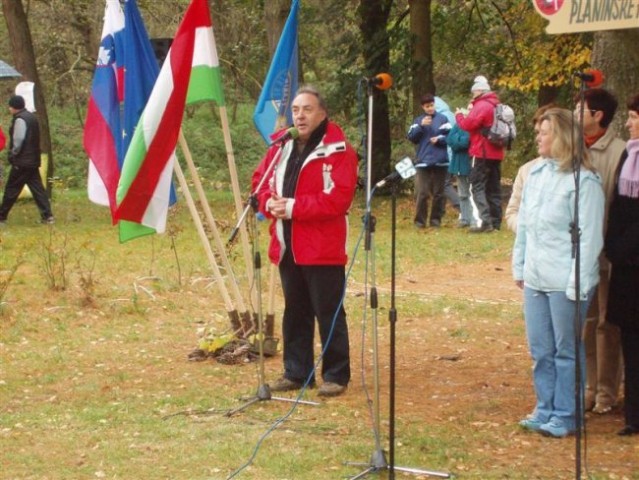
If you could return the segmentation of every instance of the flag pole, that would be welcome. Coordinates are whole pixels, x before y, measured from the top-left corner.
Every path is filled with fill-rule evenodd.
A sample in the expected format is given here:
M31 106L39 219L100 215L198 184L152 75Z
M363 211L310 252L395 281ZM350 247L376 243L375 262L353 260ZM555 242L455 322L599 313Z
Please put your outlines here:
M229 171L237 218L241 218L243 212L243 208L238 178L235 161L231 139L226 107L224 106L219 106L219 110L223 134L227 156ZM240 238L247 272L247 276L249 285L253 285L253 277L254 273L252 267L252 258L246 226L243 222L240 226Z
M239 288L237 280L234 273L218 228L213 216L210 206L208 202L198 173L196 168L187 142L182 129L180 129L179 136L179 143L183 153L203 211L208 224L213 234L215 245L222 260L222 264L227 271L230 278L232 292L237 306L242 324L244 338L252 333L253 327L251 315L247 308Z
M174 171L184 195L188 207L199 235L201 241L206 253L220 292L223 298L227 312L231 321L231 325L235 333L242 332L242 326L239 320L239 315L235 309L214 256L211 246L205 232L187 183L177 157L174 162Z

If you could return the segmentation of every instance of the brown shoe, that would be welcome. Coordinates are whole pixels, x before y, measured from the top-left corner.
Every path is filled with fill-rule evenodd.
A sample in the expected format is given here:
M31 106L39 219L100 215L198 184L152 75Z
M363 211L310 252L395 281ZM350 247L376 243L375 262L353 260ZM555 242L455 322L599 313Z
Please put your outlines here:
M285 377L280 377L270 386L270 390L274 392L280 392L298 390L302 387L302 383L289 379Z
M599 415L604 415L610 413L612 410L612 406L598 403L592 408L592 412Z
M347 387L346 386L331 382L325 382L319 387L318 394L319 396L330 397L338 396L345 392Z

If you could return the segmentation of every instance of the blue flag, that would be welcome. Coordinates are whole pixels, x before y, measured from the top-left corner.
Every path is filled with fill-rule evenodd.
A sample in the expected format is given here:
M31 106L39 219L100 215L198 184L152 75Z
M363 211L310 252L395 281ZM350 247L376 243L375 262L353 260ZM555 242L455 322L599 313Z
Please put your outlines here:
M290 12L281 35L254 112L253 118L255 126L264 139L268 144L270 135L275 131L288 125L292 124L291 104L298 87L298 16L299 4L298 0L293 0Z
M138 7L136 0L127 0L124 7L125 22L124 41L126 48L124 56L124 110L122 151L120 157L120 166L123 160L136 127L159 74L159 67Z

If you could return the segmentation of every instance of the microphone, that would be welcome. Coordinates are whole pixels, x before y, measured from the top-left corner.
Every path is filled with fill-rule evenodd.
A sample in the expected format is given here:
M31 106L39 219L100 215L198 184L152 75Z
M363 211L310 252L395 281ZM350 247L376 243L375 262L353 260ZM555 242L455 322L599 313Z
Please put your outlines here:
M277 144L283 144L292 139L294 140L299 137L299 131L294 127L290 127L281 135L269 143L269 147L273 146Z
M583 72L575 72L573 75L583 81L588 88L594 88L598 87L603 84L605 78L602 71L597 69L589 69Z
M380 90L386 90L392 87L393 83L393 80L391 75L387 73L380 73L370 78L365 78L370 86L374 86Z
M380 188L388 183L393 182L399 179L406 179L411 177L416 174L416 170L411 159L409 157L405 157L399 162L395 166L395 171L390 174L382 180L378 182L375 186L375 188Z

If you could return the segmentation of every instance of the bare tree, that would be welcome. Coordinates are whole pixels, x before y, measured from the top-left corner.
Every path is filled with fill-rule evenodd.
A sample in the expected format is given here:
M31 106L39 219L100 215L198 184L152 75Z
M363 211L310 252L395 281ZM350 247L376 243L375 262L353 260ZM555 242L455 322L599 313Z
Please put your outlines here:
M264 0L264 15L267 37L270 57L273 56L290 10L292 0Z
M419 101L422 93L436 93L433 77L433 71L431 15L431 0L409 0L410 16L410 22L412 70L412 82L413 108L414 112L421 112Z
M362 35L362 48L366 72L370 76L383 72L388 72L390 67L390 45L387 27L392 0L360 0L359 10L360 24L360 31ZM390 170L391 143L388 98L384 92L374 89L373 117L372 162L372 182L376 182L387 175Z
M612 125L612 127L625 138L628 134L623 127L626 120L626 102L631 96L639 93L639 48L639 29L631 29L596 32L591 59L592 66L603 71L606 78L605 87L615 94L619 101L619 108Z
M43 86L40 81L37 68L35 52L27 17L21 1L13 0L2 0L2 10L6 23L14 58L14 62L17 68L22 74L25 80L33 82L35 86L34 91L34 100L41 128L41 149L48 155L47 178L47 191L50 197L52 191L52 179L54 172L54 166L50 130Z

